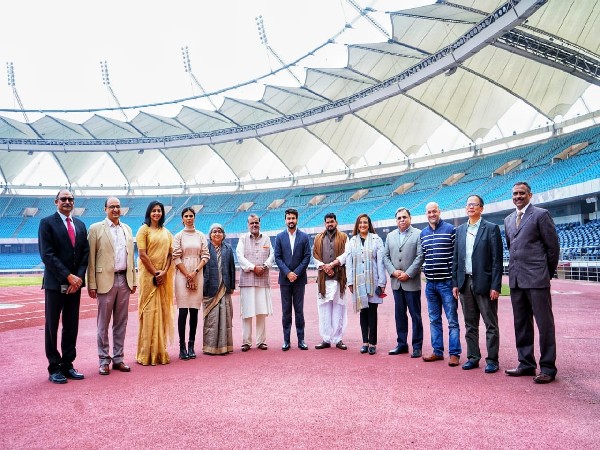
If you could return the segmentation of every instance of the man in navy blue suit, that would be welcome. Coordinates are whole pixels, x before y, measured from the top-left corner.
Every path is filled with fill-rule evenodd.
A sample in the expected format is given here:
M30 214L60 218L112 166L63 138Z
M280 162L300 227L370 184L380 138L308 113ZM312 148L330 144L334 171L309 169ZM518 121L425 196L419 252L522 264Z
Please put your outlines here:
M84 285L85 273L88 265L89 247L86 228L83 222L73 217L74 196L68 189L59 190L55 200L57 212L41 220L38 233L38 243L40 255L45 267L42 287L45 291L45 350L48 361L49 381L62 385L69 379L80 380L85 377L72 366L76 356L76 343L78 331L79 312L81 289ZM62 313L61 355L57 348L58 328Z
M307 270L311 253L309 239L307 234L297 229L298 213L297 209L286 209L285 216L287 230L280 233L276 236L274 255L276 263L279 269L279 281L282 305L282 320L284 339L282 350L286 351L290 349L290 337L292 321L292 307L295 314L295 322L298 341L298 347L302 350L309 350L304 340L304 328L305 324L303 310L305 288L307 281Z

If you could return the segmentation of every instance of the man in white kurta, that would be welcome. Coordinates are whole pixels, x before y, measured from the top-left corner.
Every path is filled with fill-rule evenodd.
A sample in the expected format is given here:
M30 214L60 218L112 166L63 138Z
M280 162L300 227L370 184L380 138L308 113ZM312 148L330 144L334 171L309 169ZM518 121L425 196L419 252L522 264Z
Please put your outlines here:
M343 343L342 339L347 323L347 307L344 294L346 286L345 259L346 247L348 240L346 234L337 230L336 214L330 212L325 215L325 230L315 237L313 251L314 261L318 271L317 283L318 289L317 299L319 318L319 330L323 341L314 347L318 349L328 348L333 345L345 351L348 347Z
M252 345L252 318L256 316L256 346L263 350L267 350L266 337L265 317L273 313L270 289L270 280L269 269L273 266L274 256L274 251L269 237L260 233L260 218L252 213L248 218L248 226L249 232L240 237L236 250L238 261L241 267L240 280L240 299L242 323L242 351L248 351Z

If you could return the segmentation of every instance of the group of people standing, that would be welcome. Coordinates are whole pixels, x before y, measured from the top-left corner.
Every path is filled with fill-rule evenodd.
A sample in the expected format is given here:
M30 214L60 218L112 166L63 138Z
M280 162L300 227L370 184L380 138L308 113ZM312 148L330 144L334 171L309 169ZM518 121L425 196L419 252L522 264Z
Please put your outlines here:
M361 353L377 354L377 308L384 301L388 274L394 298L397 345L388 354L409 353L407 311L412 319L412 357L432 362L444 359L442 309L446 315L449 331L449 366L459 366L461 353L458 305L460 299L466 327L467 361L461 366L465 371L480 367L479 322L482 317L486 328L486 374L499 371L498 300L502 285L503 251L500 227L481 218L485 201L474 194L467 199L466 211L468 222L457 227L441 219L441 210L434 201L426 205L427 227L421 231L412 226L410 210L401 206L395 213L397 228L387 235L385 242L378 236L367 213L357 216L351 239L337 228L337 216L331 212L324 216L325 229L315 237L312 252L308 235L298 229L298 211L291 208L285 211L286 230L276 236L274 249L268 236L260 232L260 218L254 214L248 215L248 232L241 236L235 251L241 269L239 281L242 328L242 353L253 348L253 319L256 327L254 345L260 350L268 350L265 321L272 312L270 270L276 263L282 304L283 352L291 348L292 321L295 325L298 349L308 350L304 333L304 297L311 254L317 269L317 300L321 341L315 348L319 350L331 347L348 350L342 339L347 323L348 303L358 313L362 337ZM184 229L174 236L164 227L166 209L158 200L150 203L136 238L139 255L138 273L133 260L133 235L130 227L121 222L120 200L112 196L105 201L106 220L92 225L88 233L83 223L71 216L75 197L67 190L60 190L55 200L58 212L40 221L39 248L45 267L43 286L46 299L46 350L50 382L59 383L85 378L74 366L80 295L86 272L89 296L97 300L99 374L108 375L110 370L131 371L122 358L130 295L139 289L138 313L139 326L136 362L143 365L167 364L170 360L166 345L173 333L173 293L178 309L179 359L196 359L195 345L199 311L203 311L203 354L225 355L233 351L231 295L235 289L234 249L225 241L225 228L217 223L210 226L208 238L195 228L195 211L188 207L181 212ZM510 255L509 274L519 366L505 371L508 376L534 376L534 382L542 384L552 382L556 375L556 346L549 284L558 264L559 244L554 224L547 210L530 205L531 189L525 181L514 184L512 195L516 210L505 219L506 240ZM423 356L423 325L421 315L421 270L425 277L425 293L430 324L432 353ZM540 335L540 374L536 374L533 322L535 317ZM57 348L58 323L62 313L63 328L60 354ZM110 357L108 330L111 317L113 321L113 351Z

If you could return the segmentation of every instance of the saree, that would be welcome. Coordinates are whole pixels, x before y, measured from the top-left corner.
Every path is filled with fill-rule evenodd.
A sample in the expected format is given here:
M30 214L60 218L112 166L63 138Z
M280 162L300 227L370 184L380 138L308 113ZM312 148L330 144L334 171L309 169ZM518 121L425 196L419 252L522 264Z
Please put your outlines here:
M139 279L138 313L139 321L138 341L136 357L136 361L143 365L169 364L170 360L166 345L172 340L174 327L173 322L173 264L171 264L165 277L166 282L159 286L155 286L153 282L154 274L149 272L141 261L138 261ZM165 228L156 229L143 225L139 230L136 236L137 244L139 249L145 249L148 256L157 270L163 270L167 263L168 255L172 253L172 234Z
M226 293L226 288L223 282L221 282L217 293L214 297L204 298L203 302L204 308L203 347L203 352L209 354L225 354L233 352L232 319L233 313L231 295Z

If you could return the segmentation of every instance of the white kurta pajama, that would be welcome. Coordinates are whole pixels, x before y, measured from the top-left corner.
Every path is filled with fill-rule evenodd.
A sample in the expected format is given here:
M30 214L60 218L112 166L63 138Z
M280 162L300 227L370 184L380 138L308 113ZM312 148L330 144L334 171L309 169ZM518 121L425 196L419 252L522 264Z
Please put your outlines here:
M320 294L317 282L317 303L319 318L319 332L324 342L335 345L342 340L347 324L347 305L344 293L340 293L340 287L339 282L335 279L325 279L325 295ZM344 266L346 259L346 251L344 253L335 257L340 262L340 269ZM317 269L320 269L325 263L315 258L314 262Z
M256 316L256 346L266 343L266 332L265 319L267 315L272 315L273 311L270 290L270 280L269 269L273 266L274 254L269 237L261 234L256 239L250 233L246 233L239 240L236 252L242 271L240 275L240 310L242 321L242 344L252 345L252 318ZM263 265L267 268L261 277L255 277L253 271L256 265Z

